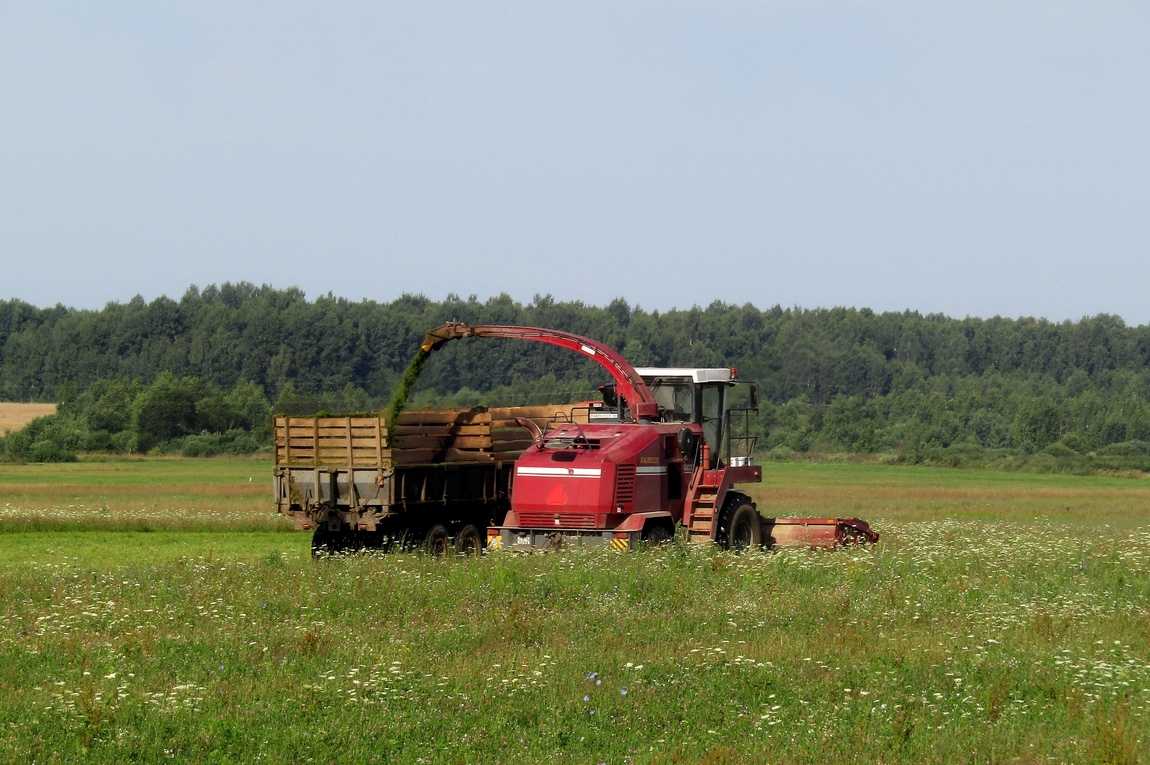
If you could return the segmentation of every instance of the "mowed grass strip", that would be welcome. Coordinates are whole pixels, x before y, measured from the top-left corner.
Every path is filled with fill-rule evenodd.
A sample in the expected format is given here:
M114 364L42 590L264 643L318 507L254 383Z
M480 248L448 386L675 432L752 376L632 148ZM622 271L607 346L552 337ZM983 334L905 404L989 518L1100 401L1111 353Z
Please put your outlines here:
M275 514L271 488L271 462L264 459L216 459L144 458L129 460L96 459L77 463L12 465L0 466L0 532L39 530L104 530L143 531L160 529L197 531L288 530L290 525Z
M184 761L357 762L1139 762L1150 734L1150 531L1145 526L1084 523L1057 514L1061 497L1040 501L1038 516L1012 515L1004 494L991 518L935 518L930 501L911 494L891 497L888 514L861 513L884 533L880 545L828 553L797 550L736 555L678 545L624 554L590 551L440 560L409 554L310 560L307 534L221 531L17 532L0 535L0 726L0 761ZM817 475L803 466L789 488L778 470L764 490L820 490ZM885 478L862 471L879 493L914 476ZM1067 491L1114 490L1110 485L1071 481Z
M1123 477L1020 473L985 470L849 464L815 464L805 463L769 463L764 466L764 483L746 487L765 515L859 517L869 521L882 520L971 519L1027 521L1037 519L1083 525L1118 525L1136 527L1150 524L1150 481L1141 476Z

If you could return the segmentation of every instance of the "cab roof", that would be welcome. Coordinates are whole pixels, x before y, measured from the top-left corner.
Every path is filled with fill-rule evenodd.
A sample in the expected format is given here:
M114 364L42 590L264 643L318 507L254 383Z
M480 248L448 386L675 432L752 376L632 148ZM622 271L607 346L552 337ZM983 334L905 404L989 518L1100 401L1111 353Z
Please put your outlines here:
M647 382L655 378L687 378L696 383L711 382L725 382L730 383L738 379L731 368L664 368L636 367L635 371Z

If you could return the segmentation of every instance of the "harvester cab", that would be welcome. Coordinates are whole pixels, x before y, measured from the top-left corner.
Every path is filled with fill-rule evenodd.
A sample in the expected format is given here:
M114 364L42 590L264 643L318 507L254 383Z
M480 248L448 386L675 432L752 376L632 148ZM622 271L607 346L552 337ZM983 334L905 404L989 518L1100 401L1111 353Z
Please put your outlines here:
M708 468L713 469L721 464L750 465L755 443L751 425L753 416L758 410L757 385L740 381L735 368L665 368L643 367L635 369L651 392L658 409L658 422L668 424L697 424L701 428L702 440L694 439L694 448L699 451L704 443L709 447ZM626 405L621 406L614 385L609 383L599 388L604 400L589 404L589 422L620 422ZM743 390L736 402L734 394L737 386ZM688 460L692 465L697 461L692 454Z
M638 368L637 371L648 385L660 409L661 421L667 423L696 423L701 427L705 444L712 446L708 467L713 470L720 464L749 465L755 444L755 439L751 432L751 416L757 412L757 385L741 382L734 368ZM746 392L736 407L733 395L737 385Z

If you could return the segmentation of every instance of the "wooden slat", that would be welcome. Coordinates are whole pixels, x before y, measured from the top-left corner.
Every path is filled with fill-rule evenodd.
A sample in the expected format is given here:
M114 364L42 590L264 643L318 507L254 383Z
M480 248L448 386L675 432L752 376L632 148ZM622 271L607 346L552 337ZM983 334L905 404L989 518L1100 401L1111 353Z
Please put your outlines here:
M482 452L469 450L449 449L397 449L392 451L392 459L395 465L403 465L450 462L489 462L493 460L492 452Z
M284 420L289 421L292 428L305 426L310 427L315 425L321 428L330 428L345 429L349 426L355 428L373 428L380 418L346 417L324 417L322 418L277 418L276 427L281 427Z
M401 425L388 429L390 434L396 437L401 437L409 435L487 435L490 431L490 426L486 424L467 424L459 425L439 424Z
M452 449L446 449L445 461L450 462L460 461L469 462L490 462L493 458L491 452L481 452L472 450Z
M492 450L496 452L517 451L521 451L531 446L535 441L529 437L524 439L501 441L497 442L492 445Z
M408 436L439 435L449 435L452 431L452 425L443 424L401 425L387 428L390 437L397 438Z
M489 424L475 424L471 425L459 425L455 426L451 429L451 433L456 436L486 436L490 434L491 429Z
M449 409L447 410L410 410L402 412L398 419L398 425L437 424L482 424L491 422L491 416L487 411L480 409Z
M392 448L392 459L395 464L415 464L432 461L439 450L435 449L412 449Z
M496 431L492 433L490 440L495 444L511 441L518 441L526 438L530 440L531 436L530 432L525 428L519 428L514 430L510 430Z
M551 424L560 423L567 423L566 419L555 420L545 417L526 417L522 419L527 419L544 428ZM505 420L493 420L492 424L492 428L504 429L518 427L523 427L513 419L507 419Z
M575 405L571 404L561 404L558 405L524 406L516 407L491 407L488 411L493 422L497 420L512 420L516 417L541 418L549 419L557 414L568 417Z
M492 445L492 438L485 436L447 436L405 435L393 438L393 448L409 449L414 448L448 448L452 447L463 449L490 449Z

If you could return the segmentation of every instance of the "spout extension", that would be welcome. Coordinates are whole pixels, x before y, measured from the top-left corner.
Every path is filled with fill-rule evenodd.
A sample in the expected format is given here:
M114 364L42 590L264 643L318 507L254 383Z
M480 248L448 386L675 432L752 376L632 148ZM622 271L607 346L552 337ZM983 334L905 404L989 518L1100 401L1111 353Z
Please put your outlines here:
M437 350L448 341L460 338L471 337L474 333L471 327L462 322L448 322L442 326L429 331L426 335L421 345L421 350L427 353Z

